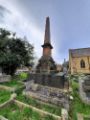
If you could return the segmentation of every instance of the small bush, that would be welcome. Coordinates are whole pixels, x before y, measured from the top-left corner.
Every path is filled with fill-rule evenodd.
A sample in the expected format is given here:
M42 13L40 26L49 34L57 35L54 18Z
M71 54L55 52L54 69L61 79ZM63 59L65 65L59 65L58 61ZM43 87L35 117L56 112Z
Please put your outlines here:
M19 74L20 79L23 80L27 79L28 75L28 73L23 72Z

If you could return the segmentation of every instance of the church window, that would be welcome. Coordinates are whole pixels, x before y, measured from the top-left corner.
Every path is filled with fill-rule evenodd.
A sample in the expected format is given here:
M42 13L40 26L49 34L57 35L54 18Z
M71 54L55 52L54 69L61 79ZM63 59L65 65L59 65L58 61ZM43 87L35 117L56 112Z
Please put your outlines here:
M80 63L81 68L85 68L85 61L83 60L81 60Z

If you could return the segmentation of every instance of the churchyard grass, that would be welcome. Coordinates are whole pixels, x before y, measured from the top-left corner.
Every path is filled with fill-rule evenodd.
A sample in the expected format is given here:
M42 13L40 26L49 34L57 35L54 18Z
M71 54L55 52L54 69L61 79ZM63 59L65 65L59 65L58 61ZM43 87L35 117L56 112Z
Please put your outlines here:
M0 83L2 85L4 85L10 87L18 87L22 85L23 84L19 82L14 80L12 80L8 82Z
M27 108L24 108L20 109L17 105L13 104L10 104L10 105L3 108L2 109L1 111L0 109L0 115L1 115L10 120L55 120L53 117L49 116L42 116L37 112L36 112L31 109L26 107Z
M0 84L3 85L11 87L15 87L18 88L14 91L13 92L17 93L17 95L16 99L22 102L37 108L50 113L60 116L61 114L61 108L57 106L50 106L46 104L43 104L39 102L33 98L29 97L31 98L27 98L25 95L22 95L22 92L24 88L24 84L22 82L20 83L19 77L15 75L11 81ZM47 115L42 117L38 112L36 112L29 108L25 108L21 109L15 104L13 104L15 103L11 104L2 108L1 110L0 108L0 115L4 116L4 117L9 119L10 120L26 120L24 119L29 120L56 120L51 116ZM5 102L5 101L9 100L11 93L9 91L1 90L0 91L0 104Z
M0 104L1 104L5 102L10 99L10 97L11 93L8 91L4 90L0 90Z
M79 85L78 81L74 79L75 80L70 81L72 82L71 85L73 90L71 94L72 95L74 99L72 101L70 105L70 109L69 113L71 117L73 120L77 120L77 113L80 113L84 115L90 115L90 105L88 105L84 103L83 102L80 97L79 94Z
M4 117L9 119L10 120L26 120L24 119L28 120L32 118L30 117L33 117L33 114L35 114L34 118L35 120L39 120L41 119L37 119L40 117L38 113L32 112L32 110L28 108L26 108L20 109L17 105L13 104L8 105L10 106L3 108L4 109L0 110L0 114L4 116Z
M33 106L39 109L41 109L48 112L52 113L56 115L59 115L60 117L61 113L61 108L56 106L50 106L46 104L43 104L39 102L33 98L29 97L31 98L28 98L24 95L20 94L17 96L17 100L21 101L25 103Z

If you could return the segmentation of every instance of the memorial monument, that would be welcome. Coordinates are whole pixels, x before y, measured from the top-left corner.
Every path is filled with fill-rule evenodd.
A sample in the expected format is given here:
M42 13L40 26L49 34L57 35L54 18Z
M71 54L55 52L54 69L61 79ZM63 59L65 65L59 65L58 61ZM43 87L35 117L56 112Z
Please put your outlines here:
M52 52L53 46L51 45L50 32L50 21L48 16L46 19L45 32L44 40L44 44L42 45L43 51L42 57L39 59L38 64L36 68L36 71L39 72L55 71L56 69L56 65L52 57Z

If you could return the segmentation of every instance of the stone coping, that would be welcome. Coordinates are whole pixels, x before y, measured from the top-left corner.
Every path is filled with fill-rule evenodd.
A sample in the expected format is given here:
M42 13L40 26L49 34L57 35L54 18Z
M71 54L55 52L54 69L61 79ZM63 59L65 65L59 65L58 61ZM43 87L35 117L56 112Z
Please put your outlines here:
M18 88L23 88L21 87L25 88L25 87L24 83L22 86L18 87L12 86L12 87L4 85L0 85L0 89L2 90L6 90L11 92L15 92Z
M7 90L11 92L15 91L16 89L16 88L3 85L0 85L0 89Z

